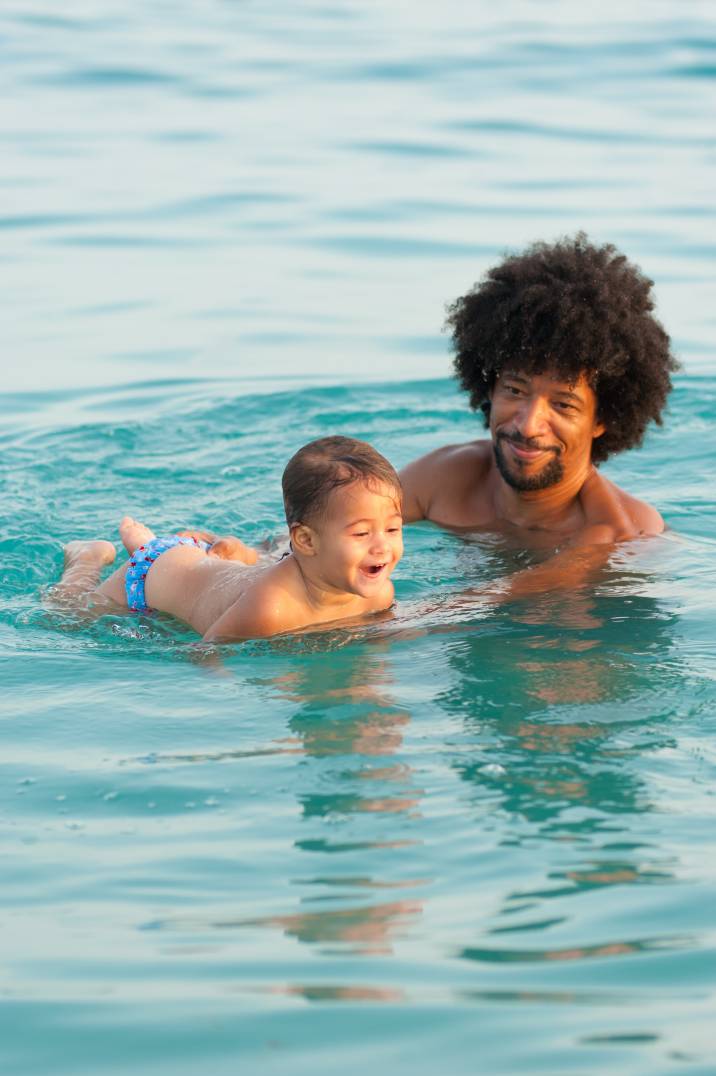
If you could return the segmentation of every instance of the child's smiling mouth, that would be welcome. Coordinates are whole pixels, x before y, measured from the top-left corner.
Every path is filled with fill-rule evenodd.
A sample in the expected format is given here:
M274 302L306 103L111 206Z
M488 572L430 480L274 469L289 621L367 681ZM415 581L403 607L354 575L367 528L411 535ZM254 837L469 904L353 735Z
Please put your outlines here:
M387 566L387 562L384 563L364 566L360 568L361 572L371 578L377 577Z

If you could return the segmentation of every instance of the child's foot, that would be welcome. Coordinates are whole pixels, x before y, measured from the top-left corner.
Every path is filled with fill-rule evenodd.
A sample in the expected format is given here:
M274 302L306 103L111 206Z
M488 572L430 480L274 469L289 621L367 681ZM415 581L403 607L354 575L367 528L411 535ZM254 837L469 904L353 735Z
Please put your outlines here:
M145 545L153 539L156 535L148 527L129 516L125 516L121 521L119 527L119 531L121 539L126 550L131 556L140 546Z
M73 569L86 568L94 568L98 570L114 561L116 557L116 551L114 545L108 541L100 540L73 540L63 547L64 561L63 577Z
M103 540L73 540L64 547L64 566L61 580L48 590L48 600L51 605L60 608L84 608L87 599L98 584L102 568L115 560L116 552L113 544Z

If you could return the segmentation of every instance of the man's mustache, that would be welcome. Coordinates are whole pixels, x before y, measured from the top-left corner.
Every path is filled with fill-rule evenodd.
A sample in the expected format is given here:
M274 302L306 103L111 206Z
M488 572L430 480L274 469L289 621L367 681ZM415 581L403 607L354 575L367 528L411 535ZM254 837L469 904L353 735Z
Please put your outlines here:
M508 432L502 431L497 433L497 441L505 440L526 449L552 452L557 456L561 455L562 450L560 446L545 446L539 443L536 439L524 437L518 430Z

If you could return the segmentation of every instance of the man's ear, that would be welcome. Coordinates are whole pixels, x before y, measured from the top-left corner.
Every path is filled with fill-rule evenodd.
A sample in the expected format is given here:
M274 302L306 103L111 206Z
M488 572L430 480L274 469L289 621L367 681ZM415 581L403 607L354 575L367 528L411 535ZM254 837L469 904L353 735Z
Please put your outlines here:
M602 436L606 430L606 425L601 422L596 422L593 432L593 439L595 439Z
M291 526L290 533L291 546L294 552L304 556L312 556L316 555L317 549L317 538L316 534L311 527L302 523Z

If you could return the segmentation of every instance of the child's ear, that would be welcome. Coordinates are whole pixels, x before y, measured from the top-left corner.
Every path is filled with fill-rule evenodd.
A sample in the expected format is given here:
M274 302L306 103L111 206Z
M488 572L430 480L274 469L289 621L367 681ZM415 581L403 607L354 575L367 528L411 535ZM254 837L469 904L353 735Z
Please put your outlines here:
M314 556L317 551L316 535L310 526L303 524L296 524L291 528L290 533L291 546L294 552L304 556Z

